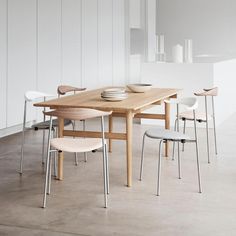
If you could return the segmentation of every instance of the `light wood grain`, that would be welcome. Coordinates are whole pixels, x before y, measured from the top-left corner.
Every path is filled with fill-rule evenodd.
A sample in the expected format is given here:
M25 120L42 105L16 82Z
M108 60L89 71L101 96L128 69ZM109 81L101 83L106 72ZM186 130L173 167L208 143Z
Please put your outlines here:
M33 104L36 106L43 107L50 107L51 109L64 108L90 108L105 111L113 111L112 116L109 120L109 132L105 135L110 141L109 148L110 152L112 147L111 143L111 139L126 140L127 181L127 186L132 186L132 135L133 117L137 118L160 119L165 121L165 126L168 130L170 127L170 106L165 105L165 114L153 114L141 113L145 110L154 105L161 105L165 99L176 98L179 91L178 89L164 88L152 88L151 90L144 93L136 93L128 92L128 99L118 102L110 102L103 100L100 96L101 93L105 88L95 90L87 91L77 94L56 99L45 102ZM99 132L84 131L71 131L65 130L59 132L60 137L64 136L91 137L97 138L102 136ZM126 120L126 133L113 133L113 117L117 116L124 117ZM58 169L59 177L61 180L63 176L63 156L62 152L59 156L59 165ZM166 156L168 156L168 145L167 143L165 151ZM62 123L60 123L59 130L63 130Z
M126 115L126 130L127 138L126 143L127 143L126 147L127 157L127 186L130 187L132 186L132 142L133 124L133 115L132 111L128 111Z
M103 137L102 136L101 132L89 131L78 131L68 130L64 130L63 134L64 136L81 137L99 138ZM113 133L105 132L105 138L108 139L127 140L125 139L127 138L126 133Z
M136 110L145 108L145 107L167 98L173 96L177 94L179 90L175 89L165 88L154 88L144 93L135 93L127 91L128 95L128 98L122 101L116 102L110 102L103 100L100 96L101 93L105 88L101 89L93 90L81 93L52 100L46 101L47 102L36 103L35 106L44 107L49 107L53 109L58 108L64 107L69 108L75 107L86 108L90 108L104 110L120 111L125 112L131 110L135 112Z

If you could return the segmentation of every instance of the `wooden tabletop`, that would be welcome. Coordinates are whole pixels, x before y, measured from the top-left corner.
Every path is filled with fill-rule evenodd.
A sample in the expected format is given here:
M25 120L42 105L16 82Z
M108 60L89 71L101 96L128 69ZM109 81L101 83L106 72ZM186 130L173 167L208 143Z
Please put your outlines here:
M156 102L163 100L168 97L176 95L180 90L171 88L154 88L144 93L134 93L127 90L128 98L122 101L115 102L111 102L103 100L100 95L102 91L107 88L102 88L100 89L92 90L79 93L74 95L68 96L63 97L47 101L34 104L35 106L42 107L50 107L51 109L55 109L61 107L71 108L75 107L80 108L90 108L102 110L111 110L119 112L123 112L128 110L131 111L136 111L140 109L150 105Z

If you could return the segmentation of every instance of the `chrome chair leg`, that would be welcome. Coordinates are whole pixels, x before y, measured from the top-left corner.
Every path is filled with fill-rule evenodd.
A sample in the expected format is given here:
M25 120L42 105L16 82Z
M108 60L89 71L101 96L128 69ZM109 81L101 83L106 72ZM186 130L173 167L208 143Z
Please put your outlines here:
M44 165L45 164L44 160L45 148L45 128L43 131L43 135L42 148L42 165Z
M186 132L186 119L184 119L184 121L183 134L187 133ZM185 143L182 143L182 152L184 152L184 149Z
M44 160L45 148L44 144L45 146L45 129L43 129L43 134L42 149L42 165L44 165ZM43 122L45 122L46 118L45 113L43 116ZM46 111L46 107L44 107L43 110L44 113ZM45 103L46 99L44 96L44 101Z
M180 154L180 143L178 140L178 176L180 180L181 178L181 169ZM179 126L179 104L177 104L177 132L179 132L180 131Z
M207 98L205 95L205 105L206 119L206 129L207 143L207 151L208 159L208 163L210 163L210 158L209 143L209 132L208 119L208 115L207 102Z
M54 171L54 176L56 179L57 175L57 153L55 152L53 153L53 157ZM53 130L53 137L56 138L57 134L56 135L56 130Z
M161 140L159 144L159 154L158 165L157 169L158 167L158 171L157 186L157 196L160 196L160 173L161 169L160 171L161 167L161 160L162 146L163 140Z
M181 166L180 153L180 144L178 140L178 148L177 146L178 150L178 178L181 179Z
M195 135L196 151L197 167L198 177L199 193L202 193L201 183L200 170L199 158L198 145L197 129L196 126L196 119L195 110L193 111L194 117L194 127Z
M46 206L47 196L48 189L49 175L49 163L50 165L49 161L50 163L49 157L50 159L50 151L48 151L48 153L46 163L46 167L45 182L44 189L43 204L43 208L47 207Z
M215 147L215 153L217 156L218 152L217 149L217 144L216 131L215 116L214 100L214 99L213 95L212 98L212 104L213 118L214 131L214 135Z
M23 167L24 157L24 153L25 137L25 133L26 119L27 105L27 101L25 101L24 106L24 112L23 121L22 136L21 154L20 165L20 174L23 174Z
M101 117L101 124L102 136L103 152L103 170L104 186L104 200L105 206L103 207L107 208L107 191L108 193L107 188L107 170L106 172L107 165L105 145L105 141L104 126L104 117Z
M140 176L139 180L141 181L142 179L143 167L144 155L144 151L145 139L146 135L145 132L143 136L142 149L141 159L140 172Z
M45 182L44 191L43 202L43 206L41 207L45 208L46 206L47 195L49 182L49 178L52 176L49 176L49 172L50 158L50 154L51 152L50 147L50 143L52 127L52 116L50 119L50 125L48 135L48 139L47 152L46 167Z
M54 152L54 157L53 158L54 162L53 160L54 168L54 176L56 179L57 175L57 154L58 153Z
M78 157L77 153L73 153L75 154L75 164L77 167L78 163ZM74 132L75 130L75 122L73 119L72 124L72 128ZM75 137L74 136L74 138L75 138Z
M108 195L110 191L109 190L109 165L108 152L107 143L105 143L106 157L106 167L107 181L107 193Z
M52 153L50 153L49 160L49 166L48 181L48 186L47 193L49 196L51 189L51 179L52 169L51 171L52 167Z
M173 145L172 156L172 160L174 160L175 150L175 141L173 141ZM175 120L174 131L178 130L177 129L177 119Z

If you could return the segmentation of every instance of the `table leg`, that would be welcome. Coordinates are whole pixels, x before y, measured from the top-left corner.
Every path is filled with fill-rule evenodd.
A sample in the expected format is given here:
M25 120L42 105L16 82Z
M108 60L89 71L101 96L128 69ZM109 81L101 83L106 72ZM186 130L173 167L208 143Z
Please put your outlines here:
M63 152L59 152L58 155L58 178L59 180L63 180L63 166L64 154ZM64 123L64 119L60 118L58 118L58 137L63 137Z
M165 103L165 129L170 129L170 105L169 103ZM166 142L165 147L165 156L168 157L169 155L169 142Z
M127 112L126 117L126 140L127 162L127 186L130 187L132 186L132 139L133 121L133 113L131 112Z
M113 118L111 114L109 117L109 132L110 134L113 130ZM109 152L112 152L112 139L109 139Z

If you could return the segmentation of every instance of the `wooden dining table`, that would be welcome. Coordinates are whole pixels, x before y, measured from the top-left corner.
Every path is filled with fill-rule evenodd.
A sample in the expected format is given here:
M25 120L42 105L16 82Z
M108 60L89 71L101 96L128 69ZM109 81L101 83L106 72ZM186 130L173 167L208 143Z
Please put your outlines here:
M128 98L122 101L112 102L106 101L101 98L101 92L105 90L108 87L94 90L89 90L73 95L63 97L43 102L35 103L34 106L41 107L49 107L50 109L67 108L86 108L97 109L107 111L113 111L109 118L109 126L108 130L105 134L106 139L109 139L109 151L112 152L112 140L122 140L126 141L126 150L127 172L127 185L128 187L132 186L132 161L133 119L136 118L165 120L165 129L170 129L170 107L169 103L163 103L164 100L177 97L177 93L181 90L172 88L153 88L143 93L135 93L127 90ZM68 136L77 137L89 137L96 138L101 137L101 132L90 131L68 130L64 130L64 120L60 118L58 121L58 137ZM124 117L126 121L126 132L123 133L113 132L113 117ZM58 180L63 180L63 162L64 156L63 152L59 152L58 157ZM164 110L163 114L144 113L142 112L154 106L164 104ZM168 143L166 143L165 150L165 155L168 156L169 150Z

